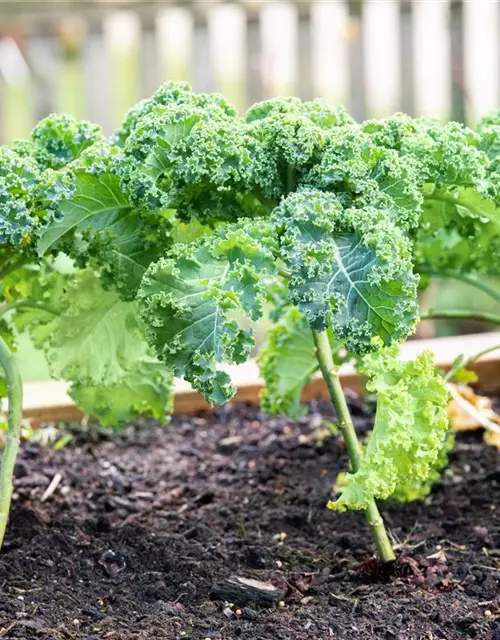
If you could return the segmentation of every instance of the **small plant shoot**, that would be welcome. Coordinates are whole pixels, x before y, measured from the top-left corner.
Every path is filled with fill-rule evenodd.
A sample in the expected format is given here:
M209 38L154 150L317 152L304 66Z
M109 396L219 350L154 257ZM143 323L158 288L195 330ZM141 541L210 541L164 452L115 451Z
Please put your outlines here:
M231 400L236 388L221 364L246 362L255 346L251 323L268 316L268 340L258 357L265 384L261 404L267 413L300 414L302 388L319 370L329 389L351 464L340 493L328 506L337 511L362 510L382 561L393 561L394 553L376 502L390 498L402 500L425 496L445 462L449 439L447 382L427 352L410 362L400 361L397 347L414 333L419 317L417 291L435 278L456 278L487 292L498 301L500 296L484 279L497 273L500 250L500 114L492 113L473 130L460 124L397 116L357 123L343 110L318 99L307 103L291 97L258 102L242 116L219 94L195 94L186 83L167 84L128 112L120 129L107 139L96 125L55 114L36 125L31 137L0 150L0 357L4 372L2 392L8 397L9 415L0 482L0 543L7 523L21 419L22 388L15 357L17 334L28 330L35 344L45 352L53 377L70 382L72 396L85 412L113 428L144 414L163 420L171 409L173 378L184 378L213 405ZM339 379L340 363L354 360L378 400L374 429L365 445L359 443ZM448 317L468 317L475 313L467 308L447 311ZM486 320L500 322L492 313Z

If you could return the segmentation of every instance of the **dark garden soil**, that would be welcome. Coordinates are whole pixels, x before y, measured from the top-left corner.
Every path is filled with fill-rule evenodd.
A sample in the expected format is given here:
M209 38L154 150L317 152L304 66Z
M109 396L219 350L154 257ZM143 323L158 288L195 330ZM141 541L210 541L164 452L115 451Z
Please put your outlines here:
M500 468L498 451L483 444L479 433L459 437L448 470L425 503L384 506L386 521L403 557L389 576L379 572L371 560L373 548L361 514L336 515L325 508L336 473L347 465L340 438L321 439L322 416L328 416L328 406L312 405L309 414L297 423L284 419L266 419L253 408L229 406L212 417L176 418L167 428L144 424L100 443L76 442L57 452L26 443L19 458L15 488L15 503L0 564L0 638L56 639L227 640L383 639L390 640L500 640ZM231 607L213 597L213 589L232 576L269 581L284 591L281 604L266 609L245 601L244 596ZM361 433L370 426L370 412L361 402L351 403ZM54 494L42 502L42 495L57 472L63 477Z

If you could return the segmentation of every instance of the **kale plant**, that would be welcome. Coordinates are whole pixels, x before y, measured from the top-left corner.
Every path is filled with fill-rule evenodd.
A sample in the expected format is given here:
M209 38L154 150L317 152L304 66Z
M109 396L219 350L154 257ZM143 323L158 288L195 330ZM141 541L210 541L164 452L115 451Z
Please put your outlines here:
M293 97L258 102L243 117L219 94L196 94L184 83L163 85L152 97L133 107L114 136L106 139L96 126L53 115L36 126L31 139L2 150L0 161L0 246L2 359L9 391L9 424L0 485L0 511L6 523L20 420L21 386L12 352L15 330L29 329L37 345L45 350L54 377L70 381L72 395L81 408L112 427L144 412L161 419L169 409L173 376L185 378L214 405L230 400L236 389L221 364L245 362L255 345L251 324L267 313L270 317L269 340L258 358L265 383L261 404L268 413L298 414L303 386L320 369L336 409L351 467L342 493L330 508L363 510L382 560L395 557L375 500L411 493L429 484L442 462L448 435L446 380L426 352L411 363L398 360L398 346L412 334L419 319L417 290L434 277L454 277L486 290L499 301L500 295L484 282L484 276L498 273L500 209L499 181L500 117L494 113L473 131L457 123L445 124L401 116L358 124L343 110L320 100L305 103ZM358 441L339 380L339 362L354 359L379 399L374 429L364 450ZM447 313L468 316L472 311L465 309Z

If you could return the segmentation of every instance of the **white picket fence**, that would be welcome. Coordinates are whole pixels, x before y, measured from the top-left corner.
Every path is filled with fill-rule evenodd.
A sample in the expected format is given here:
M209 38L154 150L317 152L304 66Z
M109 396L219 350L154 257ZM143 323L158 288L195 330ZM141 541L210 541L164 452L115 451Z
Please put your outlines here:
M500 3L496 0L357 0L265 1L131 2L115 0L31 2L12 0L0 3L0 142L27 135L34 122L52 111L66 111L96 121L109 131L117 125L126 108L168 79L188 79L197 91L223 91L242 111L248 104L274 95L295 94L307 99L319 95L334 103L344 104L356 118L387 115L399 109L414 114L473 121L480 115L500 105Z

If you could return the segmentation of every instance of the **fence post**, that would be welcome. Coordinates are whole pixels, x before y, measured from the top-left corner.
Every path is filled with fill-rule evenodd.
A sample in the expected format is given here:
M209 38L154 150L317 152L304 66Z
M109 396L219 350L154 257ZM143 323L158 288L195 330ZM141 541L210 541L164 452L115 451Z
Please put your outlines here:
M313 97L312 78L312 43L311 24L310 3L303 7L299 7L298 32L298 81L299 97L304 100L309 100Z
M349 25L350 31L349 54L349 81L350 79L349 91L350 113L359 122L363 121L366 117L365 73L362 21L362 17L363 3L359 0L353 0L348 3L349 7Z
M114 128L121 121L125 112L141 98L140 73L140 45L141 25L139 12L126 9L112 11L103 16L102 24L105 50L106 52L112 101L111 108L111 123Z
M312 32L311 43L311 71L314 95L322 97L335 104L342 104L348 107L349 88L349 57L348 26L349 22L348 7L345 2L327 3L317 1L310 4L311 28Z
M225 3L223 4L213 4L207 16L208 34L210 46L211 66L215 90L221 92L240 111L244 110L247 104L246 85L246 25L246 13L241 3Z
M110 133L112 128L111 115L111 76L109 66L109 57L104 36L102 22L95 19L89 21L83 49L84 78L86 114L88 119L101 125L106 133Z
M498 2L491 2L487 0L476 0L472 3L463 3L463 39L464 55L463 82L467 122L474 123L493 109L497 109L499 105L500 69L500 14Z
M400 30L399 34L400 40L400 50L401 60L400 69L401 107L402 111L409 115L413 116L415 111L414 90L414 69L413 46L414 29L413 28L413 16L411 0L401 0L400 5Z
M264 89L266 97L289 95L296 93L297 89L298 49L298 4L279 0L276 2L264 3L261 10L260 19L260 26L262 45L261 73L263 77Z
M54 23L40 25L35 33L29 33L27 40L27 54L28 62L32 75L34 107L34 117L35 123L56 110L56 83L58 76L58 55L55 46Z
M212 71L210 51L210 45L206 12L202 7L193 7L195 23L194 27L193 50L193 79L194 89L199 92L208 92L212 90L214 85Z
M3 131L3 142L9 144L16 138L24 138L28 136L34 124L33 90L32 74L28 64L25 50L26 36L24 25L19 25L18 27L6 32L6 36L0 39L0 52L2 72L3 76L0 80L2 84L2 100L3 106L2 111L3 121L0 125Z
M188 80L192 82L193 28L193 14L184 6L176 6L168 8L164 8L157 12L156 23L159 63L159 70L161 82L170 81Z
M365 98L367 117L382 117L401 109L401 88L400 75L401 61L399 32L400 26L399 2L387 2L383 0L373 0L363 3L362 25L363 61L364 66L363 89Z
M56 110L68 113L79 119L83 119L85 115L85 106L83 99L85 94L84 83L83 50L87 28L87 22L83 15L78 16L66 15L58 24L58 36L56 52L58 56L58 75L56 91L57 100Z
M155 91L158 85L159 71L159 66L158 61L159 53L157 45L157 39L155 17L151 15L146 15L141 17L140 43L140 57L139 72L140 76L139 81L141 97L148 97Z
M421 2L417 0L412 1L414 38L413 45L414 59L415 115L445 119L449 119L451 108L451 83L450 79L451 71L450 20L450 0L442 0L438 2Z
M464 69L464 40L463 17L463 5L462 0L452 0L450 10L450 35L451 57L451 119L460 122L466 122L466 103Z
M247 78L247 106L251 105L263 99L263 86L261 70L261 47L260 26L259 11L251 11L249 7L245 6L246 12L247 36L247 54L246 56L247 70L246 74Z

